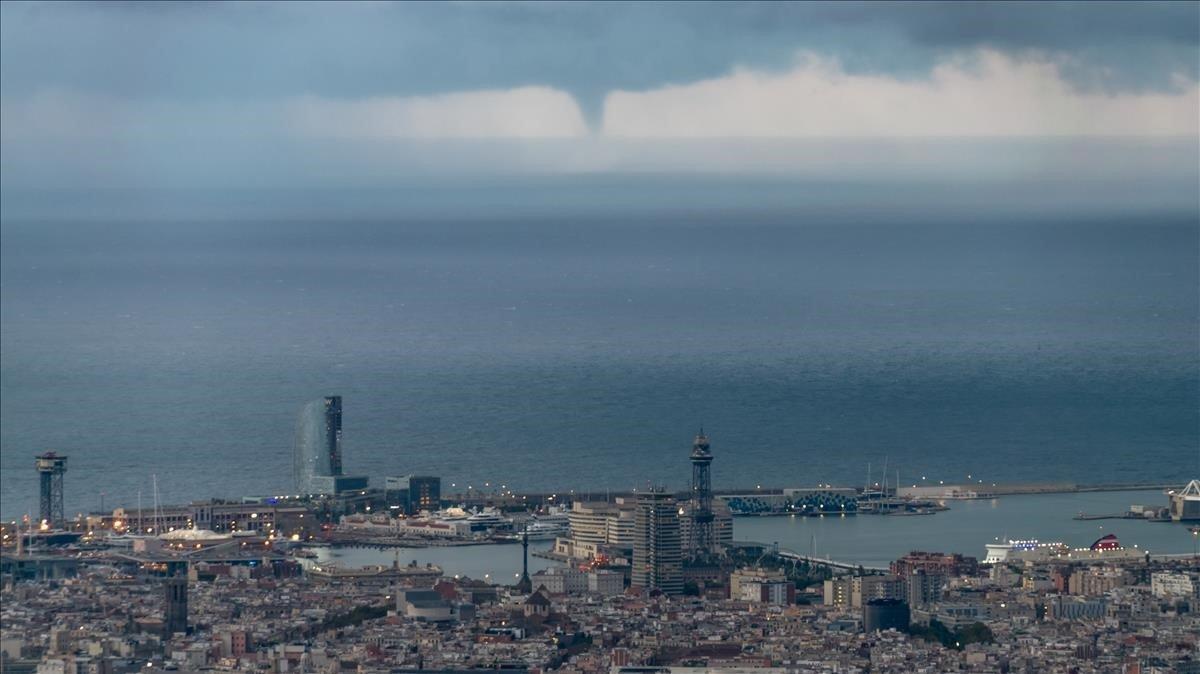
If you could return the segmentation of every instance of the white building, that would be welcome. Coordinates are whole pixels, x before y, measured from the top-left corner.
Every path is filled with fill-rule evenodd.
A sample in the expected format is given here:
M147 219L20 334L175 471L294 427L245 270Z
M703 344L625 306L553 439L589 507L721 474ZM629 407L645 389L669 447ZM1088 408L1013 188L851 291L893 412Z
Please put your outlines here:
M1200 573L1192 572L1154 572L1151 577L1151 590L1154 597L1164 598L1171 597L1200 599Z
M633 545L634 527L634 504L618 497L614 503L600 502L575 502L568 514L571 536L576 543L600 546L605 545L629 549Z
M531 576L532 586L535 590L543 587L551 594L578 594L588 591L588 579L583 572L571 567L553 567L536 573Z
M789 605L795 602L795 587L782 571L749 568L734 571L730 577L730 599L776 605Z
M556 555L560 555L575 560L589 560L595 558L601 554L601 545L595 543L578 541L572 538L562 538L560 537L555 539L553 551Z
M624 578L623 574L615 571L607 570L598 570L587 573L587 591L593 593L608 596L621 594L624 590Z

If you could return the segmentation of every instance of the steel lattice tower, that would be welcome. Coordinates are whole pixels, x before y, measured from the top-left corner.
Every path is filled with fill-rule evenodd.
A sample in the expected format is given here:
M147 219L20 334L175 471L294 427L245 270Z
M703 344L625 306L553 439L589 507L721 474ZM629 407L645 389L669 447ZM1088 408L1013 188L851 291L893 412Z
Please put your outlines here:
M61 528L65 525L63 481L63 476L66 471L66 456L61 456L52 451L48 451L36 457L36 468L40 476L40 521L46 523L53 528Z
M702 429L694 441L693 448L690 458L692 465L692 475L691 514L692 518L691 557L696 558L708 555L715 552L714 516L712 508L711 469L712 456L708 440Z

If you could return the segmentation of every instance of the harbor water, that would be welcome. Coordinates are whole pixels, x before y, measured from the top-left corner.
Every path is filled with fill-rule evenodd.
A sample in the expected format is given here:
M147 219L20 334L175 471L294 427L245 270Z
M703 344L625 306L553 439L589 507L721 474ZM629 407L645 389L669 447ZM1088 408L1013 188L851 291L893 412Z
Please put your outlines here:
M1086 547L1105 534L1116 534L1123 546L1144 549L1156 554L1183 554L1193 552L1194 539L1187 526L1177 523L1161 523L1126 519L1074 520L1081 512L1089 515L1123 513L1132 504L1166 505L1166 496L1160 491L1135 491L1131 492L1096 492L1005 496L983 500L948 501L949 510L928 516L867 516L800 518L741 518L735 521L735 539L778 544L786 550L870 566L882 566L912 550L955 552L983 559L986 544L1010 539L1060 541L1072 547Z
M1187 526L1177 523L1159 523L1124 519L1074 520L1075 515L1125 512L1131 504L1165 504L1165 496L1159 491L1132 491L1005 496L992 499L948 502L950 510L927 516L856 516L735 518L734 540L779 544L782 549L878 568L912 550L955 552L983 559L986 544L1004 538L1061 541L1073 547L1085 547L1104 534L1115 533L1124 546L1145 549L1156 554L1187 554L1195 551L1196 539ZM409 549L329 548L318 550L319 560L350 566L414 561L440 565L447 575L462 575L503 583L520 575L522 546L514 544ZM555 563L530 555L529 564L531 573ZM547 543L531 544L531 550L549 547Z

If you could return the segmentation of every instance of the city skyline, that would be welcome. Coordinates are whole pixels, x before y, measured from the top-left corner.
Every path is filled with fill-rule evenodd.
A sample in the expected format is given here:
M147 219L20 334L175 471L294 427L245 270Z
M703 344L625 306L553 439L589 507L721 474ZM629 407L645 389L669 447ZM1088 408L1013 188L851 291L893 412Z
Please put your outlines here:
M1060 1L564 2L60 2L0 1L0 672L22 674L800 674L928 672L1138 674L1200 670L1200 2Z

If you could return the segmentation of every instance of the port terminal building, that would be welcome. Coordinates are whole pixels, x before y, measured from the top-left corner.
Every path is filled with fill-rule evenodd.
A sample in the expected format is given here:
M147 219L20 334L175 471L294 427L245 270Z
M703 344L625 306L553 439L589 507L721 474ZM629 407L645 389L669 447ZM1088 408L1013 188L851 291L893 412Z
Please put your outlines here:
M1200 521L1200 480L1191 480L1184 488L1176 490L1168 490L1167 494L1169 499L1169 515L1172 521Z
M855 488L830 487L811 488L787 488L778 493L750 493L717 495L714 503L722 503L733 516L778 515L811 515L853 513L857 512L859 495Z

